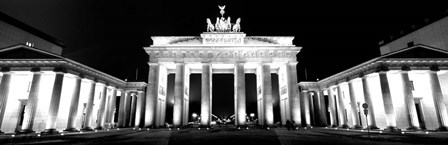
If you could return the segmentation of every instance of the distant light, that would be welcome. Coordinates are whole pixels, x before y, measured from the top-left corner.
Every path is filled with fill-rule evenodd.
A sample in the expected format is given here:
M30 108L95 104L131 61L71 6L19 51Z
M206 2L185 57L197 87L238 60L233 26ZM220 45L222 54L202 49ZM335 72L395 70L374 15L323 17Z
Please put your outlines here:
M135 128L132 129L135 130Z
M64 136L63 132L62 134L61 132L61 136Z
M403 134L405 134L405 132L400 132Z
M348 130L349 130L349 128L345 129Z
M109 129L106 130L109 131Z
M80 131L80 135L81 134L84 132Z
M240 127L238 127L238 130L240 130Z
M425 134L429 134L428 130L427 132L426 130Z
M381 134L382 132L383 131L378 132Z
M336 131L338 128L335 128Z
M312 128L313 128L313 126L309 127Z
M329 127L324 127L327 129Z
M298 128L300 127L296 127L296 130L300 129Z
M249 128L250 127L246 127L247 131Z
M206 129L209 130L209 128Z
M141 130L141 128L138 129Z
M307 127L304 127L304 129L307 129Z
M171 130L171 128L168 129Z
M177 128L177 130L180 130L180 128Z
M120 128L117 128L117 130L120 130Z
M250 117L254 117L256 115L254 113L250 113Z
M147 128L148 131L151 129Z
M361 130L361 132L364 132L364 130Z
M41 135L42 134L37 134L37 137L40 137Z
M15 137L14 133L12 136L11 134L11 137Z
M198 130L201 130L201 128L198 128Z
M268 130L271 128L267 127L267 131Z
M98 130L95 130L96 133Z

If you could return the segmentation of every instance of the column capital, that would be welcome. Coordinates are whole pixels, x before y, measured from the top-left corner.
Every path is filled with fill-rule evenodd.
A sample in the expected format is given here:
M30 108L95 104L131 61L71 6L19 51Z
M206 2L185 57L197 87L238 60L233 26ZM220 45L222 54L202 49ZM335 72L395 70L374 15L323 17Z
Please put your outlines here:
M385 72L389 71L389 67L387 65L381 64L376 68L375 72Z
M435 72L440 71L439 66L437 65L431 65L429 68L429 69L431 72Z
M9 67L1 67L0 72L4 73L9 72L11 72L11 68Z
M408 72L406 71L411 71L411 70L410 66L406 65L401 67L401 71Z
M53 72L60 73L66 73L67 71L65 68L61 67L55 67L53 70Z
M33 72L40 72L40 67L33 67L33 69L32 67L30 71Z

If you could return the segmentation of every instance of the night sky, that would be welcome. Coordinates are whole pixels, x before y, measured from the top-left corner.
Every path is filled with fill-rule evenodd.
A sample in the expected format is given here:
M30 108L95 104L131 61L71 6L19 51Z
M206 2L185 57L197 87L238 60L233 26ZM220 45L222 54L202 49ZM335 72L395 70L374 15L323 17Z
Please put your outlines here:
M297 67L299 81L322 79L366 61L379 56L379 41L389 39L391 35L399 36L401 31L405 34L411 32L413 24L416 29L424 25L427 17L429 22L435 21L445 14L447 10L446 4L433 2L426 4L410 1L398 4L385 1L328 2L322 1L313 2L287 1L278 0L266 2L256 1L227 1L221 0L189 1L150 0L139 2L130 1L82 0L0 0L0 11L52 36L64 43L66 47L63 51L63 56L74 60L119 78L131 81L146 81L148 76L148 56L142 48L153 44L149 36L198 36L206 30L206 18L213 20L220 15L218 5L226 5L225 16L231 16L233 21L240 16L242 29L248 36L295 36L294 44L303 48L297 56L299 63ZM219 116L227 116L233 113L233 75L213 75L213 113ZM191 97L190 112L199 112L200 82L200 75L191 75ZM255 75L247 74L246 81L248 112L256 112L255 95ZM277 76L273 75L274 96L278 96ZM169 86L174 82L174 76L169 74Z

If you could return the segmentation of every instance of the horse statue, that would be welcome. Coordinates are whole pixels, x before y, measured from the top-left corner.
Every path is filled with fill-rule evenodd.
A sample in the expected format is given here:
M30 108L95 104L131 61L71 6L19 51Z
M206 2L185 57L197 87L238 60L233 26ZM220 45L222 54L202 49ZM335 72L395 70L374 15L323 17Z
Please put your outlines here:
M233 25L232 31L233 29L233 32L240 32L241 26L240 27L241 18L239 18L235 21L237 22Z
M208 17L207 19L207 32L212 32L216 29L215 28L212 23L210 19Z

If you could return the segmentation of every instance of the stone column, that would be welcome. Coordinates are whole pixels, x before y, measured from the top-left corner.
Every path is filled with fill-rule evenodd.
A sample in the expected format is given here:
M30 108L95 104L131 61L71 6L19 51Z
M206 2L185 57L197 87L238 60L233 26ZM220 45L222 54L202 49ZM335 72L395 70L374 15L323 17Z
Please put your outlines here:
M78 77L79 76L75 76L75 81L74 90L72 96L69 113L68 117L67 128L66 127L65 131L77 131L75 126L78 112L79 101L81 88L81 81L82 76Z
M288 81L287 79L288 85L288 91L291 111L291 120L295 122L297 124L301 124L301 120L300 103L300 96L298 95L297 76L297 70L296 68L297 62L291 62L287 64L287 70L286 72L289 77Z
M405 107L407 114L408 112L407 116L409 123L409 127L406 129L410 130L408 129L412 130L419 129L419 124L417 115L415 105L414 99L410 82L408 74L409 68L403 68L403 70L401 72L402 81L403 85L403 93L405 96Z
M56 121L58 114L60 101L63 85L64 76L64 72L56 72L53 89L48 112L48 116L45 130L42 132L47 133L58 133L58 131L56 129Z
M396 130L397 128L396 121L396 117L394 109L393 102L391 94L387 76L387 71L381 71L380 73L379 71L380 84L382 93L384 108L386 119L387 128L392 130Z
M114 120L116 105L116 95L117 91L115 87L111 87L111 94L108 102L106 114L106 123L110 123L108 124L112 127L113 123L114 125Z
M211 103L212 89L212 71L211 64L209 63L203 63L202 66L202 78L201 97L201 125L204 126L210 126L211 118L211 107L212 101Z
M127 94L123 88L120 92L121 92L119 108L119 111L118 122L117 126L120 127L125 127L126 117L126 102L125 104L126 100Z
M301 103L302 101L302 108L303 112L302 110L303 117L305 122L301 122L306 126L309 127L310 125L310 111L309 96L309 92L307 91L303 91L302 94L301 99L302 97Z
M145 107L145 102L146 100L145 95L143 91L138 91L137 103L136 107L136 112L135 127L144 127L145 115L145 111L144 113Z
M352 118L354 119L354 123L353 121L354 128L358 129L363 128L360 125L359 115L358 114L359 110L358 110L356 98L355 93L354 82L352 81L348 81L349 89L350 100L351 112Z
M310 102L311 118L311 125L313 126L317 126L318 120L319 122L318 107L317 96L317 92L315 92L313 91L309 98Z
M367 76L363 76L362 79L363 90L365 102L368 104L368 120L369 126L372 129L377 129L375 118L375 111L371 98L370 88L368 82L368 78Z
M9 68L4 68L3 66L1 70L3 74L3 75L1 79L0 86L0 128L1 130L2 123L3 121L6 108L5 109L8 99L9 90L11 78L12 73L10 72ZM0 133L2 133L1 131L0 129Z
M325 103L325 98L323 90L321 90L320 89L318 98L319 102L318 100L320 106L319 106L320 122L321 122L320 126L327 126L328 124L327 125L327 120L326 113L328 110Z
M101 96L99 108L98 119L97 119L98 121L96 125L95 129L99 129L100 130L104 128L105 116L106 96L107 98L107 84L103 86L103 89L101 93Z
M339 84L338 86L337 84L338 96L338 101L339 119L341 127L346 128L348 128L347 121L345 115L345 105L342 90L341 84Z
M336 127L338 126L337 124L336 115L335 102L332 90L333 89L329 87L328 90L328 101L330 114L331 120L331 125L332 127Z
M131 103L131 109L130 120L129 125L130 127L134 127L135 126L136 112L137 99L137 95L134 93L133 92Z
M150 127L159 126L157 125L156 124L156 120L160 119L156 117L157 107L158 96L159 82L159 64L155 63L149 63L150 67L149 71L148 82L145 104L145 112L144 110L145 116L145 127Z
M439 68L435 66L433 66L429 72L429 81L432 92L436 113L439 125L439 128L436 130L443 131L448 131L448 115L443 96L437 73L438 70L439 72Z
M85 117L83 126L82 130L91 131L93 130L91 126L91 119L93 111L94 95L95 95L96 83L97 82L93 81L89 84L89 92L87 102Z
M38 101L39 97L40 84L42 73L39 68L32 68L33 76L31 87L28 98L26 107L25 108L24 118L23 120L22 129L20 132L24 133L28 133L33 132L32 127L33 127L34 119L36 111Z
M262 88L264 104L264 115L265 123L267 126L271 126L274 125L273 106L272 86L271 78L271 74L270 65L268 64L263 64L259 67L261 67L262 81Z
M315 114L313 113L315 113L314 106L314 99L315 93L312 91L308 93L309 97L308 99L309 101L310 118L310 124L311 126L315 126L316 124Z
M185 68L185 64L183 63L176 63L175 81L174 92L174 97L173 116L173 125L177 127L182 125L183 104L184 96L184 84Z
M124 107L125 111L125 127L129 127L131 118L131 104L132 106L131 101L132 97L133 97L131 92L126 91L126 95L124 96L126 96L125 100L124 104L125 102L125 109Z
M234 97L235 103L235 122L237 126L245 126L246 124L246 95L245 88L246 90L245 83L245 78L244 63L238 63L236 64L235 65L234 79L235 87L235 99Z

